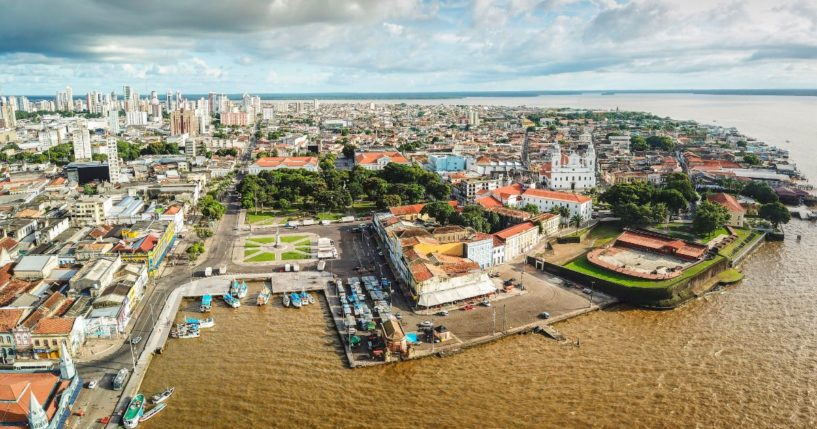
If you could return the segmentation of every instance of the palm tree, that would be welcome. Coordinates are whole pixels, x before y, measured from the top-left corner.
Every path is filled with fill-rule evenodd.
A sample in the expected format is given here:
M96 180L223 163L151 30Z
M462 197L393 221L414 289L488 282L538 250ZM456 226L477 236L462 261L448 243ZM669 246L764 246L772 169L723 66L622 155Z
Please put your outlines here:
M583 217L579 214L574 214L570 219L570 220L569 224L574 225L575 225L577 230L579 229L583 221Z

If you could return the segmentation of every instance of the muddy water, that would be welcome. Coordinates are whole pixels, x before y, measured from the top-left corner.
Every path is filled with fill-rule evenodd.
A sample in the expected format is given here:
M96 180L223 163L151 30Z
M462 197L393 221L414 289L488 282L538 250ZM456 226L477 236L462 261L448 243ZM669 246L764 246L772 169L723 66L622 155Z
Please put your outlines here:
M455 355L368 369L347 370L340 354L340 346L320 303L300 310L284 309L277 298L271 307L214 308L216 327L194 340L170 340L164 354L154 360L142 391L151 393L171 384L178 388L165 413L144 425L148 428L329 427L687 427L817 427L817 299L813 282L817 277L817 231L812 223L796 222L789 226L787 242L765 245L745 263L746 281L673 311L659 312L617 308L559 324L574 344L561 345L538 336L513 337Z

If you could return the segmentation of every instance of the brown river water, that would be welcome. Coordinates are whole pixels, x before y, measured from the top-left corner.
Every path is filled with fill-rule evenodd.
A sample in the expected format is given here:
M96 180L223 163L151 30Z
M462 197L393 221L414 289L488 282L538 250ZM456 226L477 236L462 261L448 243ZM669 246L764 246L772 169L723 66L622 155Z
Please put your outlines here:
M248 304L235 311L220 305L213 309L216 327L191 340L169 340L165 353L154 360L141 391L152 394L171 384L177 389L165 412L142 426L148 428L338 427L402 428L407 427L525 427L762 428L817 428L817 259L817 225L796 220L787 226L785 243L767 243L743 263L746 280L671 311L645 311L621 306L560 323L558 327L571 341L562 345L538 335L515 336L444 358L432 358L373 368L348 369L342 357L340 343L321 304L297 310L283 308L277 296L272 305L261 309ZM793 155L810 152L804 140L792 149ZM799 124L803 136L814 134ZM813 179L817 172L804 169Z

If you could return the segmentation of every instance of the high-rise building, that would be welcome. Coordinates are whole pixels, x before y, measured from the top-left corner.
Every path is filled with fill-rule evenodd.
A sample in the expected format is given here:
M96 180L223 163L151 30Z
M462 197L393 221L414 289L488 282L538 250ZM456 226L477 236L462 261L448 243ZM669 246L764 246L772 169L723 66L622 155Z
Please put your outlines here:
M262 119L266 121L273 121L275 117L275 109L271 107L264 107L262 110Z
M65 95L66 93L66 109L64 110L72 112L76 109L74 109L74 105L73 92L71 87L70 86L66 86Z
M16 127L16 116L12 107L9 103L3 103L0 107L0 128L12 128Z
M119 111L116 109L111 109L108 114L108 119L109 133L112 135L118 135L120 131L119 124Z
M197 135L199 130L198 119L192 110L185 110L173 111L170 116L170 121L171 135L174 136L185 134L187 134L191 137Z
M147 113L139 111L128 111L126 114L126 126L147 126Z
M468 122L471 127L478 127L480 124L480 120L478 112L472 108L468 108Z
M185 139L184 144L185 155L190 158L194 158L196 157L197 149L197 142L192 138L187 138L189 139Z
M246 112L222 112L220 115L220 121L223 125L228 126L247 126L249 122L248 120L248 116Z
M152 91L151 96L150 104L150 108L149 112L151 116L157 119L161 120L162 116L162 106L159 101L158 96L156 91Z
M79 127L72 132L73 147L74 151L74 156L76 160L88 160L92 159L92 152L90 134L86 123L83 121L79 126Z
M106 148L108 159L108 163L110 182L113 183L120 183L121 179L120 174L120 160L118 155L118 151L117 142L115 138L108 138Z

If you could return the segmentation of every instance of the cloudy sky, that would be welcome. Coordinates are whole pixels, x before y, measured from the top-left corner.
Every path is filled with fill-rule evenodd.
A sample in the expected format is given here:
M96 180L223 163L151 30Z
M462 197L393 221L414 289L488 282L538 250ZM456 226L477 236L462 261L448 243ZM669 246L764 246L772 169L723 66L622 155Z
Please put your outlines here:
M501 90L748 88L817 88L817 0L449 0L138 0L0 0L0 94L51 94L69 84L77 95L93 89L121 92L122 84L132 84L142 93L167 90L271 93Z

